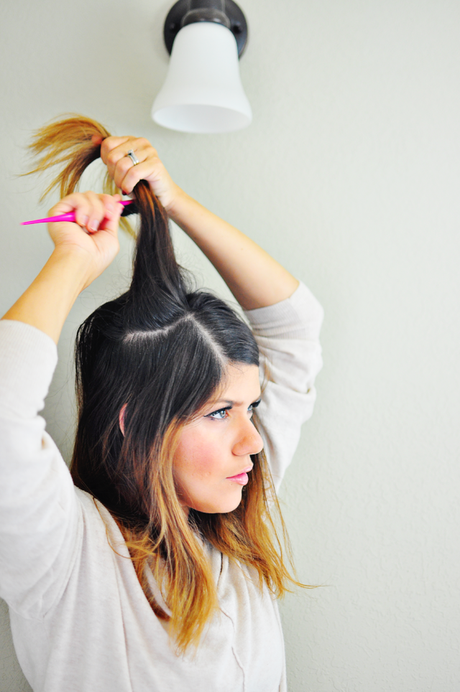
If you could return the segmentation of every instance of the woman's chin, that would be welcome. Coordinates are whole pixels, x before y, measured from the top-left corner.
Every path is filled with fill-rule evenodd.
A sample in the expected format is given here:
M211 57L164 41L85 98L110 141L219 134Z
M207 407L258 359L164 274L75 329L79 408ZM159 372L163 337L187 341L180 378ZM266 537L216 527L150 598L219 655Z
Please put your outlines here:
M239 490L239 492L234 494L234 496L225 500L220 499L216 501L208 502L196 502L193 506L188 509L194 509L197 511L207 514L224 514L232 512L237 509L241 502L242 498L242 490Z

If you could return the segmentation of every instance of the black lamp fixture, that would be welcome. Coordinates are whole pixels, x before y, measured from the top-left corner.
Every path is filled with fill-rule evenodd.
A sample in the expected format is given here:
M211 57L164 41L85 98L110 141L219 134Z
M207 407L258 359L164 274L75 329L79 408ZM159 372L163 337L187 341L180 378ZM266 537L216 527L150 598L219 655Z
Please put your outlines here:
M178 0L170 10L165 20L164 37L166 47L171 56L167 77L153 104L152 117L155 122L165 127L180 131L198 133L214 133L238 130L248 126L252 119L251 107L241 84L238 61L246 46L248 33L246 20L239 6L232 0Z

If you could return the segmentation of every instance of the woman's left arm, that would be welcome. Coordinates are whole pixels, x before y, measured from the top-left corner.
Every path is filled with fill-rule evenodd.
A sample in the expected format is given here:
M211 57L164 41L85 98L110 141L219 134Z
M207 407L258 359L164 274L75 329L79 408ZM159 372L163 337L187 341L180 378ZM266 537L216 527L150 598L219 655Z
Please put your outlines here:
M269 306L289 298L297 289L299 282L281 265L243 233L205 208L187 194L172 181L156 151L147 140L128 137L109 137L101 143L101 156L116 184L125 194L129 194L141 179L147 180L171 219L194 241L220 274L242 307L247 310ZM135 166L127 155L131 149L140 163Z
M293 457L300 438L301 425L312 416L316 398L315 379L322 366L321 350L319 335L323 318L323 309L314 296L303 283L290 298L274 305L246 312L264 362L268 367L264 369L263 398L255 413L259 423L258 428L264 440L264 449L270 464L274 483L277 490Z
M246 310L269 306L289 298L297 289L299 282L280 264L252 240L243 233L205 208L180 189L175 196L168 212L170 218L186 232L211 262L224 280L241 306Z

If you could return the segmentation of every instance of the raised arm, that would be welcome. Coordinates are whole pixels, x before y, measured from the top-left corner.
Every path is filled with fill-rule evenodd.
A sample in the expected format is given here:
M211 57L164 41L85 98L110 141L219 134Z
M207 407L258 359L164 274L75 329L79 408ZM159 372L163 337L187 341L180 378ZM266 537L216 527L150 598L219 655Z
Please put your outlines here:
M41 272L25 292L3 317L3 319L14 320L34 326L49 336L57 343L65 320L79 293L91 283L107 267L118 252L117 228L122 206L116 202L121 198L89 193L76 193L63 199L50 211L50 215L54 216L74 211L77 223L49 223L49 232L56 247Z
M101 156L117 186L126 194L131 193L137 182L142 179L147 180L172 220L179 225L198 246L219 272L242 307L247 310L268 306L283 301L294 293L299 283L294 277L266 252L241 232L199 204L176 185L169 176L156 151L147 140L128 137L109 137L102 142ZM131 150L140 163L135 166L127 154Z

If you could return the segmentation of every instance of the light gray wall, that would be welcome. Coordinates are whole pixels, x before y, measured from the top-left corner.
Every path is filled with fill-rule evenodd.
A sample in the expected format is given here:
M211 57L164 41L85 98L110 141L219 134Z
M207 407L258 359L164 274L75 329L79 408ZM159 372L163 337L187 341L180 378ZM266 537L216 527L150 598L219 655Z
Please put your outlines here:
M77 2L17 0L3 4L0 11L2 70L0 141L1 204L0 245L0 309L4 312L40 269L52 248L43 227L20 228L19 222L47 211L37 203L39 187L31 180L14 177L25 168L23 150L32 130L62 112L77 111L103 121L113 133L144 135L153 141L179 185L253 237L310 286L325 307L324 368L318 379L318 405L284 484L282 496L300 579L325 587L288 596L282 604L291 692L459 692L459 652L460 406L459 233L460 133L460 5L453 0L241 0L250 26L250 43L241 63L242 78L254 111L253 125L240 133L214 136L184 135L161 129L150 122L150 106L167 70L167 56L162 44L162 24L170 4L162 0L81 0ZM71 443L73 410L70 353L76 326L100 301L118 291L130 266L127 240L115 265L78 300L60 344L61 361L46 408L49 429L67 456ZM29 689L16 664L9 634L6 610L2 610L0 637L0 691L15 692ZM219 288L220 282L188 243L178 238L184 260L197 269L205 282Z

